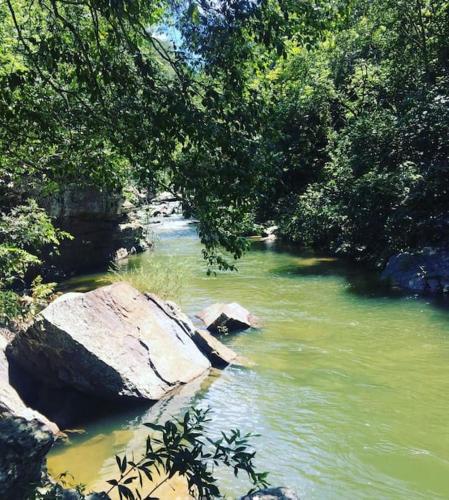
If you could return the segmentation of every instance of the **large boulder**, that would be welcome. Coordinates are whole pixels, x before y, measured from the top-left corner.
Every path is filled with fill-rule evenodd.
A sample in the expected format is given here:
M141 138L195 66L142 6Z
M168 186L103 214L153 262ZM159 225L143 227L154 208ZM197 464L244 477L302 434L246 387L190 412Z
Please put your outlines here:
M258 319L242 306L237 303L230 303L226 304L222 303L217 303L208 307L196 315L197 317L203 321L207 329L214 334L218 334L224 331L230 332L247 329L251 327L257 327L259 323Z
M173 389L198 377L212 365L200 351L184 327L166 312L167 307L164 302L152 295L144 295L126 283L117 283L86 293L69 293L57 299L38 315L33 325L26 331L16 337L10 346L10 355L36 376L48 383L58 386L67 386L88 394L109 399L125 398L157 400Z
M421 250L413 252L403 252L390 258L382 274L382 278L390 281L393 285L403 289L415 292L420 292L441 293L449 291L449 249L425 247Z

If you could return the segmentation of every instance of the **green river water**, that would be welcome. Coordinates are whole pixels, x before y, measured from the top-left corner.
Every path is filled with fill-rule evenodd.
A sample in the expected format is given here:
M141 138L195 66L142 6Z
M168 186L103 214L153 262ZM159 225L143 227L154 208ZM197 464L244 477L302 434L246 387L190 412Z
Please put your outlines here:
M303 499L343 498L348 499L378 498L399 499L449 498L449 312L440 304L421 298L387 293L378 288L374 281L361 270L333 259L305 256L258 242L239 264L239 272L206 277L194 226L180 220L160 224L157 252L134 256L129 265L144 267L152 259L173 267L173 272L182 272L185 285L179 302L189 315L216 301L237 301L263 320L263 328L226 337L225 342L256 365L247 368L234 366L212 374L153 407L130 410L86 423L84 433L71 435L70 443L55 448L49 458L49 468L53 475L69 470L76 483L85 483L89 489L104 487L103 480L113 477L116 469L113 454L140 450L147 432L144 422L164 419L194 405L211 408L214 416L209 428L211 435L234 427L261 434L256 440L258 469L270 471L271 484L292 486ZM248 483L218 471L223 489L231 499L247 490ZM98 277L87 277L71 283L71 288L90 288Z

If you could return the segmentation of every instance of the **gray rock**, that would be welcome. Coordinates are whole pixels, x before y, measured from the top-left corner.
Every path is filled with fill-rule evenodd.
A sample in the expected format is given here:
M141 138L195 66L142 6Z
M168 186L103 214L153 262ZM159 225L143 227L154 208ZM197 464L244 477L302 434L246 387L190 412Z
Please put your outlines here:
M235 352L226 346L215 337L205 330L194 330L192 338L201 351L210 361L213 367L218 368L223 368L236 361L238 356Z
M390 258L382 274L382 278L390 281L393 285L403 289L421 293L425 292L436 293L449 292L449 249L437 249L426 247L419 251L413 252L404 252Z
M129 257L129 253L127 249L125 248L120 248L115 252L114 261L117 262L128 258Z
M222 304L224 303L217 303L208 307L196 315L197 317L203 321L209 331L215 334L221 333L224 329L229 332L241 330L244 330L251 327L259 327L259 320L247 310L240 305L236 303Z
M162 192L156 195L152 200L153 203L172 202L177 201L180 199L172 193L165 191L167 192Z
M171 201L162 203L154 204L150 205L150 213L152 217L169 217L173 215L181 212L181 203L178 201Z
M61 489L59 495L56 495L56 500L110 500L110 496L104 492L98 493L93 493L85 495L76 490L72 489L69 490L65 489Z
M166 312L168 306L155 296L142 294L126 283L118 283L86 293L69 293L58 298L38 315L34 324L25 332L18 335L10 345L10 354L19 363L23 363L28 370L46 382L55 385L71 387L85 393L109 399L126 398L157 400L173 389L198 377L210 367L210 363L197 347L183 327Z
M10 385L9 374L9 362L5 353L9 341L4 335L0 333L0 498L14 500L26 497L28 488L32 488L32 484L40 480L46 454L52 445L59 430L57 426L42 415L26 406L14 388Z
M123 248L131 254L133 249L138 252L147 249L149 243L146 239L144 226L141 219L136 215L139 210L138 206L133 207L124 197L122 193L96 189L95 187L70 185L46 198L42 196L42 203L48 212L55 220L55 224L60 228L70 233L74 238L70 240L63 240L59 255L52 257L43 271L47 279L101 268L106 268L116 255L117 250Z
M218 368L224 368L233 362L237 360L237 354L217 339L204 330L196 329L190 320L180 309L175 303L168 301L164 303L166 314L179 324L195 343L200 350L208 359L213 367ZM147 294L151 299L155 295Z
M265 238L271 238L275 239L277 231L278 231L278 226L272 225L274 226L270 226L263 229L261 235Z
M274 487L260 490L249 495L242 497L241 500L299 500L299 498L295 492L295 491L290 488L284 487Z
M0 497L4 500L16 500L26 498L33 488L33 485L39 482L41 478L46 455L54 442L54 436L40 420L28 420L4 411L0 415Z

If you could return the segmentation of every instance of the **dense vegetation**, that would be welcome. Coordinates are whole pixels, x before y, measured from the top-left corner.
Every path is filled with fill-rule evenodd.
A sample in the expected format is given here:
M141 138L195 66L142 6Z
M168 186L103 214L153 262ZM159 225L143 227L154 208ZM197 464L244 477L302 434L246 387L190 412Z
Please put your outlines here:
M275 220L283 236L295 242L380 264L397 250L445 243L447 230L449 127L449 2L445 0L255 0L38 0L7 0L0 7L0 198L5 220L14 216L18 207L73 182L118 190L129 184L167 189L182 195L186 207L200 220L199 230L208 264L229 267L220 250L227 250L237 259L248 244L241 235L251 223ZM16 243L4 232L0 235L1 290L10 292L26 276L25 269L36 265L42 244L57 244L58 234L45 233L50 221L42 219L45 235L40 242ZM24 239L28 239L28 225L22 225Z
M279 60L266 77L272 81L270 102L273 119L272 126L266 131L264 143L268 151L274 151L277 172L274 183L282 232L294 241L373 262L383 262L394 253L406 249L447 243L449 189L449 3L437 0L395 1L355 1L336 29L327 30L314 46L306 47L292 39L286 60Z

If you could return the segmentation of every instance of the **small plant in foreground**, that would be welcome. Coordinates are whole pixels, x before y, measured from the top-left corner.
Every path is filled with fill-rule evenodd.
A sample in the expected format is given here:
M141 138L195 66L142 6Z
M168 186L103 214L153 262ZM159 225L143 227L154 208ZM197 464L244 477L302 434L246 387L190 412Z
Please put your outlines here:
M115 456L120 475L118 479L112 479L107 482L111 485L107 495L117 490L121 499L135 500L156 498L158 488L178 474L186 479L190 495L196 498L207 499L222 496L214 476L214 468L221 465L232 468L236 477L241 472L246 473L254 488L251 491L268 486L267 473L257 473L254 467L255 453L248 440L256 435L250 433L242 435L239 430L232 430L227 434L223 432L220 438L216 440L206 437L204 431L205 424L210 421L209 410L193 409L186 413L182 419L169 420L164 425L148 423L144 425L155 431L156 435L147 437L145 454L137 461L126 456ZM151 481L151 487L145 488L145 480Z

